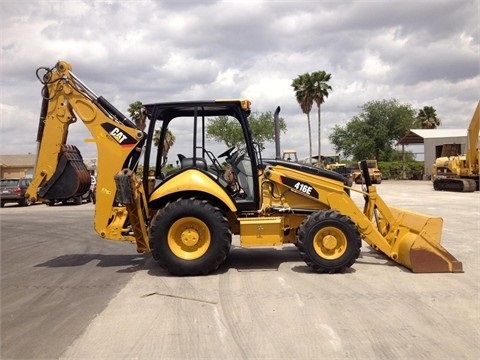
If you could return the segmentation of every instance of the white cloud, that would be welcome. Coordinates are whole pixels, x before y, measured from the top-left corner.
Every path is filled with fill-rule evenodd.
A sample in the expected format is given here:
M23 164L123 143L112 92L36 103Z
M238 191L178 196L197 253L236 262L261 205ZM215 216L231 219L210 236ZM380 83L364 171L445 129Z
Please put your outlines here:
M121 2L111 1L74 1L64 2L43 0L39 1L3 1L0 17L1 57L0 80L1 152L7 154L31 152L35 150L35 138L41 100L40 96L41 84L36 80L35 69L41 66L53 66L57 60L64 59L72 64L74 73L99 95L103 96L125 113L129 103L138 100L148 103L164 101L243 97L251 98L255 111L273 111L278 105L282 107L281 115L287 122L288 132L282 139L282 148L295 148L302 157L308 154L306 119L297 104L290 84L293 78L305 72L324 70L332 74L332 92L322 108L322 147L325 152L333 152L327 138L334 125L343 124L360 111L359 107L368 101L394 98L417 107L434 106L445 128L466 128L476 103L480 97L479 2L474 0L409 2L394 0L388 2L366 1L155 1L145 0ZM69 138L90 156L91 150L82 140L89 135L80 124L74 124ZM311 113L313 149L316 149L316 109ZM273 145L266 150L272 155Z
M371 55L367 55L363 61L361 70L364 76L374 80L380 77L381 78L387 73L391 70L391 66L381 60L379 56L375 54Z

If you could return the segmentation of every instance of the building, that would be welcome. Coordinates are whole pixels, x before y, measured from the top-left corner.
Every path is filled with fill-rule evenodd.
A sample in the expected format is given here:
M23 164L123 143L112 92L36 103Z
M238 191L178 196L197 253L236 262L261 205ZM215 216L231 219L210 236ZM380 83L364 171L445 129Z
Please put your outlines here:
M467 145L467 129L412 129L397 143L402 146L402 150L405 150L403 146L423 144L424 158L424 174L425 178L431 178L433 165L435 162L436 158L441 157L443 147L449 152L443 156L453 156L461 154L465 154Z
M32 154L22 155L0 155L0 178L11 178L28 177L32 177L35 163L36 155Z

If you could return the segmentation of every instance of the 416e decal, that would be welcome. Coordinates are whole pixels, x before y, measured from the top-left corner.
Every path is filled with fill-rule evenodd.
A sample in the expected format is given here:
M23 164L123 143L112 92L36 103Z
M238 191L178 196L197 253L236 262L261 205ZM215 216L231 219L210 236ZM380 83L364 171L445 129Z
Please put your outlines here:
M301 182L297 180L285 177L281 177L282 181L282 183L288 186L293 188L298 191L313 197L318 198L318 192L309 184L305 182Z

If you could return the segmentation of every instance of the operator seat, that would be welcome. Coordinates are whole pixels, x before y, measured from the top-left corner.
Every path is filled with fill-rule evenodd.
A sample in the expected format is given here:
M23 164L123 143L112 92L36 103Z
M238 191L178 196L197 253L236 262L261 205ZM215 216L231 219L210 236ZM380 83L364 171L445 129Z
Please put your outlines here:
M253 182L253 176L251 164L249 157L245 154L242 154L235 160L233 168L236 174L237 180L241 188L244 191L246 200L253 200L253 191L254 187Z
M207 171L208 167L205 159L203 158L188 158L184 157L180 160L182 169L195 167L196 168Z

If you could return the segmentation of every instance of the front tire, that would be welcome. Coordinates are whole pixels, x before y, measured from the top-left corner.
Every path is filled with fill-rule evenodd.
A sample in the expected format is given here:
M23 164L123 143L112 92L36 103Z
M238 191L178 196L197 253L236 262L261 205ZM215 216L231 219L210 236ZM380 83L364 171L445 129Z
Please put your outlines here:
M206 275L216 270L225 260L230 249L232 237L228 222L223 213L209 202L191 198L192 199L180 199L167 205L162 209L158 211L152 222L150 233L150 245L153 257L159 265L173 275L183 276Z
M353 222L350 218L336 211L330 210L319 211L311 215L304 221L300 227L298 235L298 246L302 259L315 271L319 273L336 273L343 272L354 264L360 253L361 243L360 233Z

